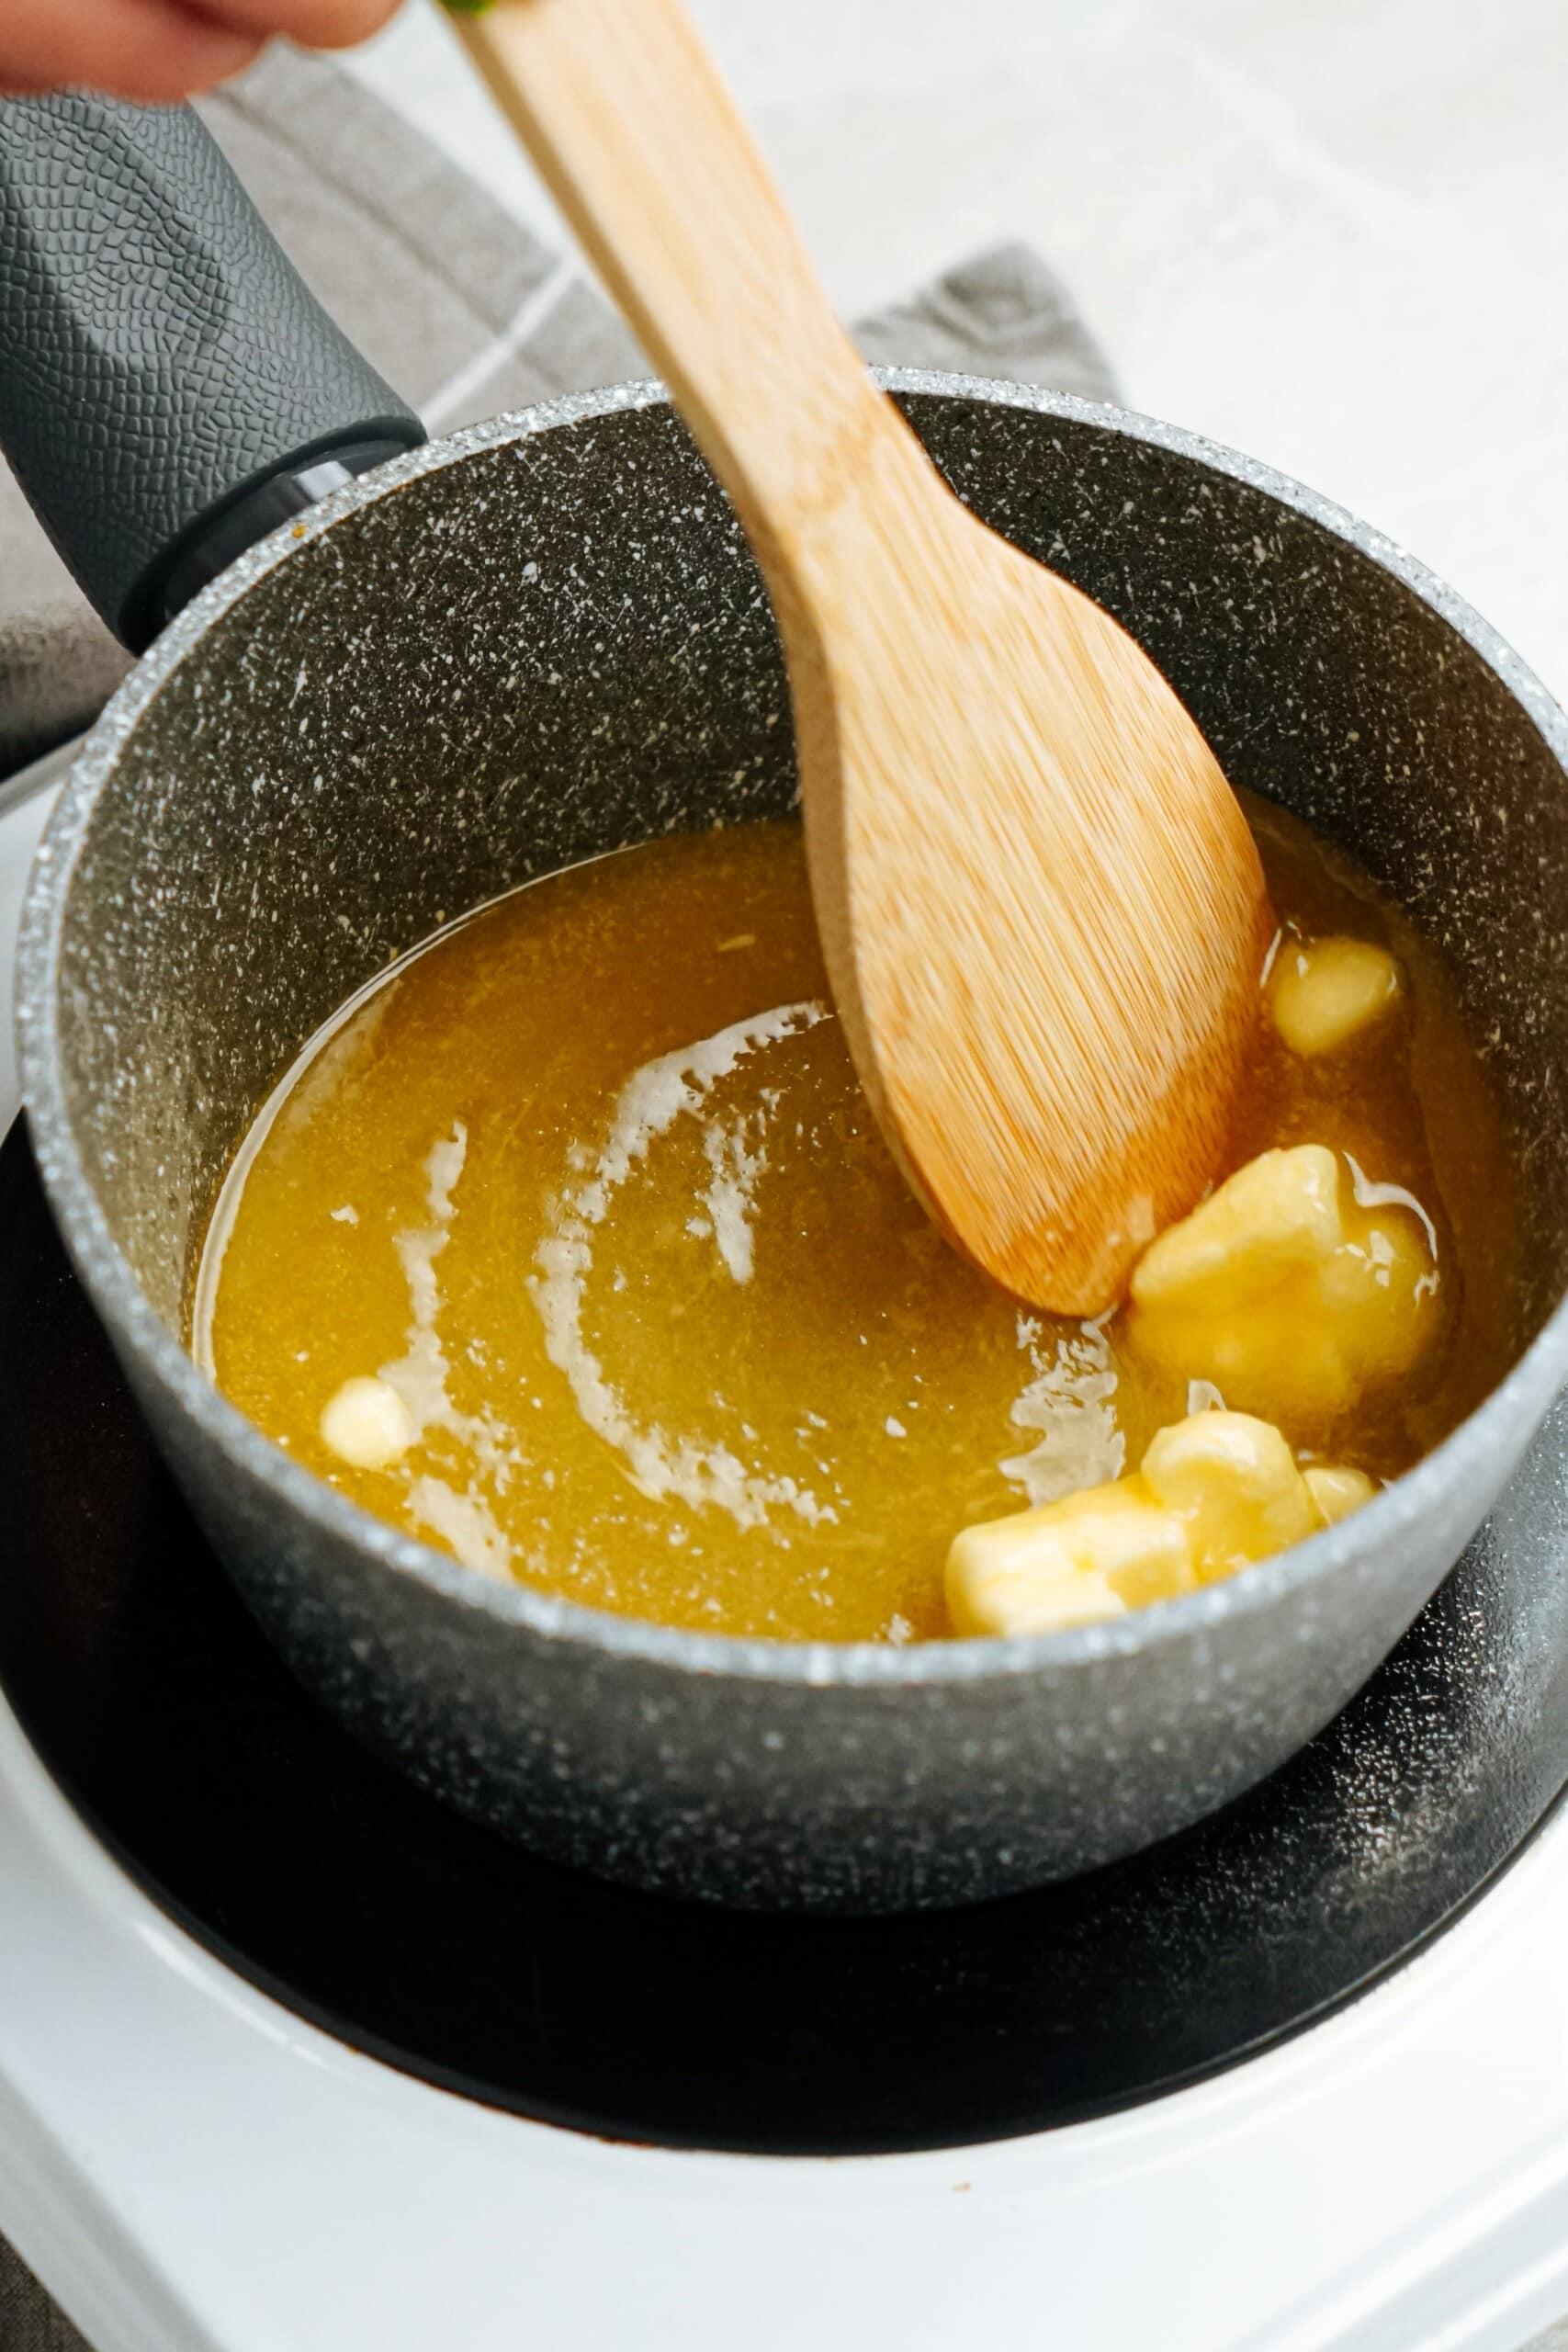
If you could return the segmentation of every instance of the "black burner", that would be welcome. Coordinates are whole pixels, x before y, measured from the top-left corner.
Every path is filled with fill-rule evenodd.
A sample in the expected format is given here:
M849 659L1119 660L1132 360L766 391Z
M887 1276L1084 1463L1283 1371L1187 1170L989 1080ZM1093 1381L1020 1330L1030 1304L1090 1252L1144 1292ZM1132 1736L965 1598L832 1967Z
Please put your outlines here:
M1131 2104L1233 2063L1348 1998L1442 1928L1519 1847L1568 1779L1568 1594L1562 1506L1568 1413L1561 1408L1506 1503L1385 1668L1328 1732L1261 1790L1155 1851L1068 1884L966 1911L861 1922L726 1914L623 1892L530 1859L449 1814L360 1747L299 1690L230 1589L162 1470L102 1335L58 1247L19 1129L0 1152L0 1484L6 1521L0 1580L0 1681L50 1768L128 1869L180 1923L243 1974L350 2044L479 2099L604 2134L672 2144L782 2153L882 2151L953 2144L1036 2130Z

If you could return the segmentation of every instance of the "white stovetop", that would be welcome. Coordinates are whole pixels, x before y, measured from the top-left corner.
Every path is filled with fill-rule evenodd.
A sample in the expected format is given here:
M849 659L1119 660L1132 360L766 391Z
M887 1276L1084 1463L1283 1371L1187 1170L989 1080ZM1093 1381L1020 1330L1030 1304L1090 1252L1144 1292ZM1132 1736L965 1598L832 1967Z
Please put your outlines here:
M0 2213L7 2232L102 2352L862 2352L884 2343L916 2352L1508 2352L1568 2302L1568 2022L1560 1957L1568 1930L1568 1818L1538 1839L1479 1907L1403 1973L1343 2014L1214 2082L1106 2121L979 2149L874 2160L767 2160L673 2154L605 2143L493 2114L359 2058L239 1983L139 1896L76 1819L0 1707Z
M1201 2352L1508 2351L1568 2304L1568 1820L1560 1821L1434 1950L1350 2011L1221 2080L1114 2120L960 2154L805 2165L668 2154L607 2145L493 2115L359 2060L236 1982L139 1897L76 1822L0 1710L0 2221L103 2352L682 2352L1063 2347ZM869 307L996 234L1025 234L1068 277L1137 404L1250 448L1363 512L1446 572L1559 688L1568 680L1568 12L1545 0L694 0L762 132L844 307ZM550 213L423 4L414 0L358 70L537 224ZM41 802L0 821L0 1016L8 1037L10 942ZM0 1046L0 1122L15 1105L7 1049Z

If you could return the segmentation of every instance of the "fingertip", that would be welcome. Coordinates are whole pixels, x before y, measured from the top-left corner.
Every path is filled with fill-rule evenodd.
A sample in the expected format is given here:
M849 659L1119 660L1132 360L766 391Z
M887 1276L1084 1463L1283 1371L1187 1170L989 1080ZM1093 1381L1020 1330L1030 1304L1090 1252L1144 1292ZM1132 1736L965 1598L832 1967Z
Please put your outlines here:
M238 75L254 62L265 44L262 38L204 26L198 33L165 55L139 54L111 62L92 86L113 96L146 105L175 105L209 92Z
M395 13L400 0L192 0L208 17L228 27L283 35L307 50L341 50L356 46L382 29Z
M214 26L204 28L207 47L199 59L193 55L187 62L180 95L184 99L201 96L239 75L254 63L265 46L265 35Z
M332 6L325 13L325 31L303 36L306 46L337 51L359 45L384 28L397 11L401 0L332 0Z
M3 74L6 88L20 96L62 89L89 90L146 105L174 104L231 77L253 61L263 42L256 30L220 24L184 0L79 0L79 4L45 20L27 18L7 29Z

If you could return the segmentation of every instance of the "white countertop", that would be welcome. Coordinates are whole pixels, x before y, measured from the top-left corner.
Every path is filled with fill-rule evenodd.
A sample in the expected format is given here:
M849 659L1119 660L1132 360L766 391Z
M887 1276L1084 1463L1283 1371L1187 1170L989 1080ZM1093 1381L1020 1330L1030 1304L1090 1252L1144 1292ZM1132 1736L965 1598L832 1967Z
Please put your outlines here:
M842 310L869 311L996 236L1025 236L1062 272L1109 352L1131 404L1248 450L1362 514L1450 579L1560 693L1568 693L1568 8L1540 0L691 0L752 117ZM533 223L567 236L428 0L409 0L391 29L358 58L363 76Z

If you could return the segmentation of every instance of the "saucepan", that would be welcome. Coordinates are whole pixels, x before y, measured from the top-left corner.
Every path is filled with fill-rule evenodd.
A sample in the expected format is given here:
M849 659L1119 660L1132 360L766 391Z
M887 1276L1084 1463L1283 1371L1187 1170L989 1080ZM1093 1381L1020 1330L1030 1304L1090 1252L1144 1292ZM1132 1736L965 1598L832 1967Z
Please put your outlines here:
M1163 424L1021 387L898 372L883 377L953 485L988 521L1111 608L1174 680L1234 778L1323 826L1387 885L1448 956L1512 1119L1527 1182L1530 1336L1506 1378L1445 1444L1351 1520L1230 1582L1115 1621L1035 1640L800 1646L674 1632L494 1583L362 1514L266 1442L216 1394L181 1343L203 1223L232 1144L304 1041L362 983L440 923L528 878L643 837L785 811L794 793L787 691L768 602L728 510L657 386L621 387L503 418L434 445L301 292L193 120L67 101L13 106L0 126L0 435L79 578L142 658L77 759L31 880L20 964L21 1048L32 1134L52 1210L164 1455L224 1567L310 1689L426 1787L493 1827L583 1869L728 1904L866 1909L960 1903L1085 1870L1172 1833L1268 1774L1345 1705L1433 1592L1499 1495L1568 1371L1568 726L1517 658L1456 596L1374 532L1265 468Z

